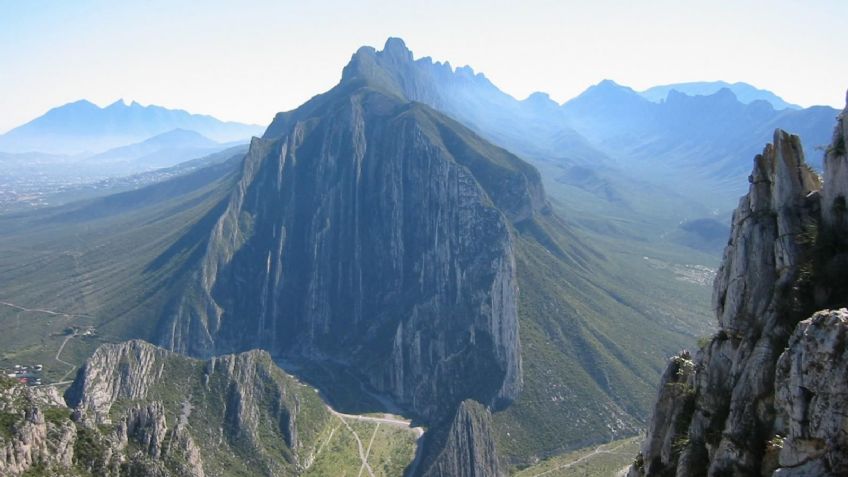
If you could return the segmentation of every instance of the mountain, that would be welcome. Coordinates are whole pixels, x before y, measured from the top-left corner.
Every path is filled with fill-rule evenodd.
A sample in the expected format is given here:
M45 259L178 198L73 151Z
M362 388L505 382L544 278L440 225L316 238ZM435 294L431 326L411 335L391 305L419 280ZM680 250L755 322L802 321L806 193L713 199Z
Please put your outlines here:
M468 66L454 68L447 62L434 62L429 56L416 59L400 38L390 38L379 56L373 47L362 47L344 71L342 81L351 80L368 75L382 90L427 105L459 121L498 146L504 147L522 156L566 154L563 160L582 162L603 161L603 156L567 125L557 110L556 104L541 92L522 102L499 90L483 73L476 73ZM554 150L555 143L569 144L568 150Z
M429 57L416 58L400 39L390 38L379 56L373 47L362 47L343 75L349 78L364 71L374 72L383 89L429 106L455 119L491 143L509 150L540 170L543 183L554 207L569 215L570 222L576 227L643 241L656 240L666 231L675 229L680 221L707 216L712 209L651 180L650 174L636 180L631 173L617 166L613 159L577 131L560 106L543 93L534 93L524 100L518 100L500 90L484 75L467 66L453 67L449 62L438 62Z
M53 388L28 388L4 377L0 378L0 407L3 418L0 436L0 472L7 476L58 475L103 476L142 475L201 477L215 475L251 476L340 475L358 470L362 463L354 440L368 437L374 475L399 475L412 458L417 433L399 421L353 420L326 407L315 390L279 369L266 352L257 351L217 357L204 362L175 354L141 341L103 345L86 361L62 400Z
M658 400L641 451L630 471L630 476L661 476L742 475L835 476L848 474L845 374L848 364L845 342L848 332L848 270L844 266L848 250L845 200L848 195L848 158L844 144L848 135L848 105L839 118L825 158L823 181L805 162L799 138L777 129L773 140L755 160L748 193L734 213L732 231L714 287L714 300L719 330L694 356L686 351L671 359L660 383Z
M691 266L692 252L660 251L628 241L626 251L589 238L553 209L536 168L442 112L407 96L442 90L410 69L418 64L402 43L392 39L381 52L365 47L353 55L337 86L292 111L278 114L261 138L253 139L248 154L140 189L65 206L0 217L0 318L11 326L0 337L6 360L54 360L48 376L60 381L67 369L54 357L80 362L101 341L145 338L169 349L203 357L262 348L286 369L296 369L342 412L371 413L395 409L427 426L414 475L496 475L556 453L635 433L646 417L663 358L708 330L700 321L706 309L703 280L711 271ZM86 339L63 331L93 326L97 337ZM48 320L38 320L39 310L53 311Z
M129 157L136 157L155 152L167 148L211 148L219 145L219 144L194 131L182 129L175 129L149 138L139 143L133 144L112 149L103 153L93 156L94 158Z
M644 98L656 103L666 100L672 90L690 96L700 95L705 96L714 94L722 89L729 89L743 104L749 104L755 101L767 101L775 110L792 109L803 109L799 106L789 103L770 91L758 88L743 82L730 83L723 81L714 81L710 82L696 82L680 83L656 86L650 88L639 93Z
M822 153L818 150L829 142L831 124L838 111L828 107L776 110L766 101L755 101L749 104L742 103L730 89L724 88L710 95L691 96L672 90L663 103L653 103L631 89L607 80L592 87L576 98L564 104L562 108L573 127L599 149L616 160L619 167L633 176L662 185L711 209L726 210L741 192L747 172L744 159L757 153L775 128L795 131L807 145L805 151L813 167L820 169Z
M705 219L717 211L729 210L742 191L738 179L747 175L746 158L757 152L769 138L771 129L780 127L798 132L810 146L808 156L815 158L815 146L826 144L835 110L825 107L778 111L761 101L745 105L726 89L709 96L689 96L675 91L663 104L652 103L633 90L606 80L560 107L544 93L534 93L521 102L498 89L489 79L467 66L455 68L446 62L434 62L429 56L415 59L400 39L390 39L383 51L387 54L367 57L367 64L349 66L377 72L382 87L417 102L421 102L456 119L492 143L519 155L542 171L543 182L551 197L582 226L596 229L599 215L610 219L605 227L638 216L648 227L629 226L615 233L653 241L674 230L680 221ZM375 50L365 46L359 53ZM586 170L593 176L587 181Z
M177 129L191 130L219 142L227 142L248 139L262 130L259 126L230 122L223 122L210 116L191 114L182 110L173 110L153 105L143 106L135 102L128 104L121 100L102 108L86 100L80 100L50 110L43 115L0 136L0 152L36 152L61 154L99 153L108 149L142 141L163 133Z
M116 167L118 164L122 164L131 171L147 170L172 166L189 158L199 157L210 154L227 147L226 145L220 144L194 131L182 129L175 129L147 139L141 142L111 149L84 159L87 164L96 163L102 166Z

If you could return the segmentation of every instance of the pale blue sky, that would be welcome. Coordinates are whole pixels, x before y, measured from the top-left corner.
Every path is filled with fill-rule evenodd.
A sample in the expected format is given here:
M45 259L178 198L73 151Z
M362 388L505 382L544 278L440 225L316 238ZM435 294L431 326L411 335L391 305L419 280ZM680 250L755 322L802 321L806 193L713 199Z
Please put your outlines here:
M218 118L266 124L277 111L291 109L335 84L352 53L361 45L381 46L388 36L401 36L416 55L449 61L456 66L469 64L514 97L523 98L534 91L545 91L562 103L605 77L640 90L656 84L702 80L747 81L802 105L827 104L842 108L848 83L848 62L845 53L848 0L715 0L569 1L565 0L483 1L242 1L0 1L0 133L33 118L52 107L85 97L103 106L120 98L214 115Z

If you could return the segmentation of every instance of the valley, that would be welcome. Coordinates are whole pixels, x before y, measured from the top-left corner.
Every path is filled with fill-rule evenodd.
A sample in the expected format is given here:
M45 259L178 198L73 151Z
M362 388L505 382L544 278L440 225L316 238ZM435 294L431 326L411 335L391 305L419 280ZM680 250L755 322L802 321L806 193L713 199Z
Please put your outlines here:
M298 79L298 66L278 60L289 51L238 49L240 60L262 55L264 68L244 71L238 63L192 84L199 95L207 84L287 71L290 81L228 97L228 108L247 108L250 100L275 105L264 126L121 100L102 107L85 99L64 104L0 135L0 370L0 474L128 477L286 476L525 477L557 476L678 477L837 475L844 469L839 374L843 369L845 230L845 113L829 106L799 106L793 99L743 82L689 81L636 89L605 79L562 103L539 91L517 100L479 71L414 54L401 38L389 37L381 48L362 46L351 53L336 79L285 110L276 105Z

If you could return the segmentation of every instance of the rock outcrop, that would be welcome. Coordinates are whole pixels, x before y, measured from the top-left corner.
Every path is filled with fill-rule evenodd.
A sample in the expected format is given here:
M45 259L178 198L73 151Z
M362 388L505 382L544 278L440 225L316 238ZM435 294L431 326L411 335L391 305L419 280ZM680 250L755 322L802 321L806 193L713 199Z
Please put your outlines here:
M76 439L76 429L67 418L70 414L58 394L49 390L20 386L2 376L0 380L0 417L3 426L0 430L0 475L17 476L37 465L60 468L69 467L72 463L74 443ZM53 419L57 412L65 414L65 419ZM51 419L46 418L45 412L50 412Z
M846 385L842 343L845 311L824 312L802 321L816 310L848 305L844 287L846 242L841 209L848 184L845 167L843 112L826 158L824 186L815 172L806 165L798 138L777 130L773 142L755 160L749 193L743 198L734 214L731 236L714 285L714 303L720 330L690 363L688 354L673 358L660 384L660 394L641 454L630 471L630 476L813 475L843 475L846 450L841 438L848 430L838 397ZM680 372L682 362L692 371Z
M777 476L848 475L848 394L848 347L848 309L831 311L823 311L800 323L791 337L789 346L777 363L775 399L777 438L771 445L780 448Z
M822 209L824 222L832 226L846 227L848 218L846 214L846 200L848 200L848 160L846 160L846 140L848 140L848 115L844 110L837 120L837 125L834 130L831 146L827 149L824 160L824 186L822 196Z
M80 370L75 381L66 393L67 406L55 393L5 382L1 402L4 427L11 420L6 434L0 434L0 474L14 476L37 470L57 475L89 475L108 476L141 475L204 477L208 475L230 475L228 468L250 468L253 475L299 475L309 468L321 443L318 436L329 426L332 417L313 389L298 383L275 366L266 352L256 351L218 357L205 362L190 359L140 341L101 346Z
M472 400L467 400L461 403L449 427L443 430L448 436L434 439L441 447L432 458L422 475L426 477L449 477L458 476L481 477L495 477L503 475L499 463L495 445L491 414L486 407Z

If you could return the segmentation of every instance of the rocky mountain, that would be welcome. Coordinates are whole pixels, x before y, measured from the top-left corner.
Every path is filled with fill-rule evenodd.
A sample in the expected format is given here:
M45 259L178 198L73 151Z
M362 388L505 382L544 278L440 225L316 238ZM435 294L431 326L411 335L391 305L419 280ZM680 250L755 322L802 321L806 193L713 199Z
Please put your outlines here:
M536 171L512 155L483 143L463 127L430 109L373 90L366 81L351 93L330 94L317 100L325 103L302 117L286 118L290 128L277 139L274 132L281 125L273 123L264 139L253 141L238 185L212 233L195 292L185 294L203 299L180 303L172 320L164 324L162 342L174 349L198 355L257 346L279 353L317 354L346 359L371 377L372 384L422 415L435 417L445 406L471 396L490 404L514 399L521 386L514 254L510 226L531 219L545 209L544 196Z
M414 58L401 39L390 39L379 56L372 47L363 47L349 67L376 73L381 87L414 101L423 103L459 121L494 144L514 152L542 171L547 191L576 216L591 208L595 215L635 214L657 224L670 217L672 222L705 218L714 210L730 210L737 197L745 191L738 184L748 173L747 159L756 153L776 127L797 132L808 145L807 153L814 167L821 168L815 148L828 143L831 123L838 111L827 107L784 109L762 99L742 84L731 84L702 95L692 95L694 86L670 90L662 103L654 103L631 89L606 80L561 106L542 93L534 93L521 102L498 89L488 78L467 66L455 68L446 62L434 62L430 57ZM657 206L670 196L675 196L674 205L657 213ZM592 181L585 180L587 168L591 171Z
M490 476L503 475L494 437L494 431L491 415L482 405L472 400L466 400L461 403L457 410L449 427L437 430L448 435L435 436L434 440L446 442L439 454L432 457L432 461L425 463L425 470L422 475L428 477L475 476Z
M3 428L0 437L0 472L4 475L188 476L237 475L327 475L319 472L326 460L344 460L343 449L332 455L321 451L341 424L312 389L277 369L267 352L256 351L216 357L206 361L193 360L140 341L101 346L83 366L62 400L53 388L29 388L4 380L0 402Z
M848 186L845 140L848 135L848 106L839 119L824 160L824 181L806 164L799 138L778 129L762 154L756 156L748 194L742 198L734 215L731 235L714 287L714 302L720 330L693 356L687 351L672 359L661 381L659 396L642 450L630 472L631 476L769 475L782 476L834 476L848 473L846 426L844 417L845 369L848 358L844 347L848 318L848 274L845 262L848 250L845 200Z
M0 136L0 151L12 153L33 152L64 154L99 153L109 149L139 142L176 129L190 130L219 142L246 140L262 131L259 126L232 122L224 122L210 116L193 114L180 110L174 110L153 105L143 106L135 102L128 104L121 100L102 108L86 100L80 100L50 110L43 115Z
M448 62L434 62L429 56L416 59L400 38L389 38L380 54L372 47L361 47L343 73L343 80L370 75L384 89L407 99L425 104L459 121L493 143L525 157L555 157L566 162L603 162L603 155L572 129L565 121L556 104L545 93L536 93L522 102L499 90L483 73L475 73L470 66L454 67Z
M704 95L711 95L722 89L729 89L741 103L749 104L755 101L767 101L775 110L790 109L803 109L799 106L787 102L773 92L755 87L747 83L741 82L730 83L723 81L714 81L710 82L693 82L662 85L652 87L639 93L643 97L653 102L660 102L665 101L672 90L689 96Z

